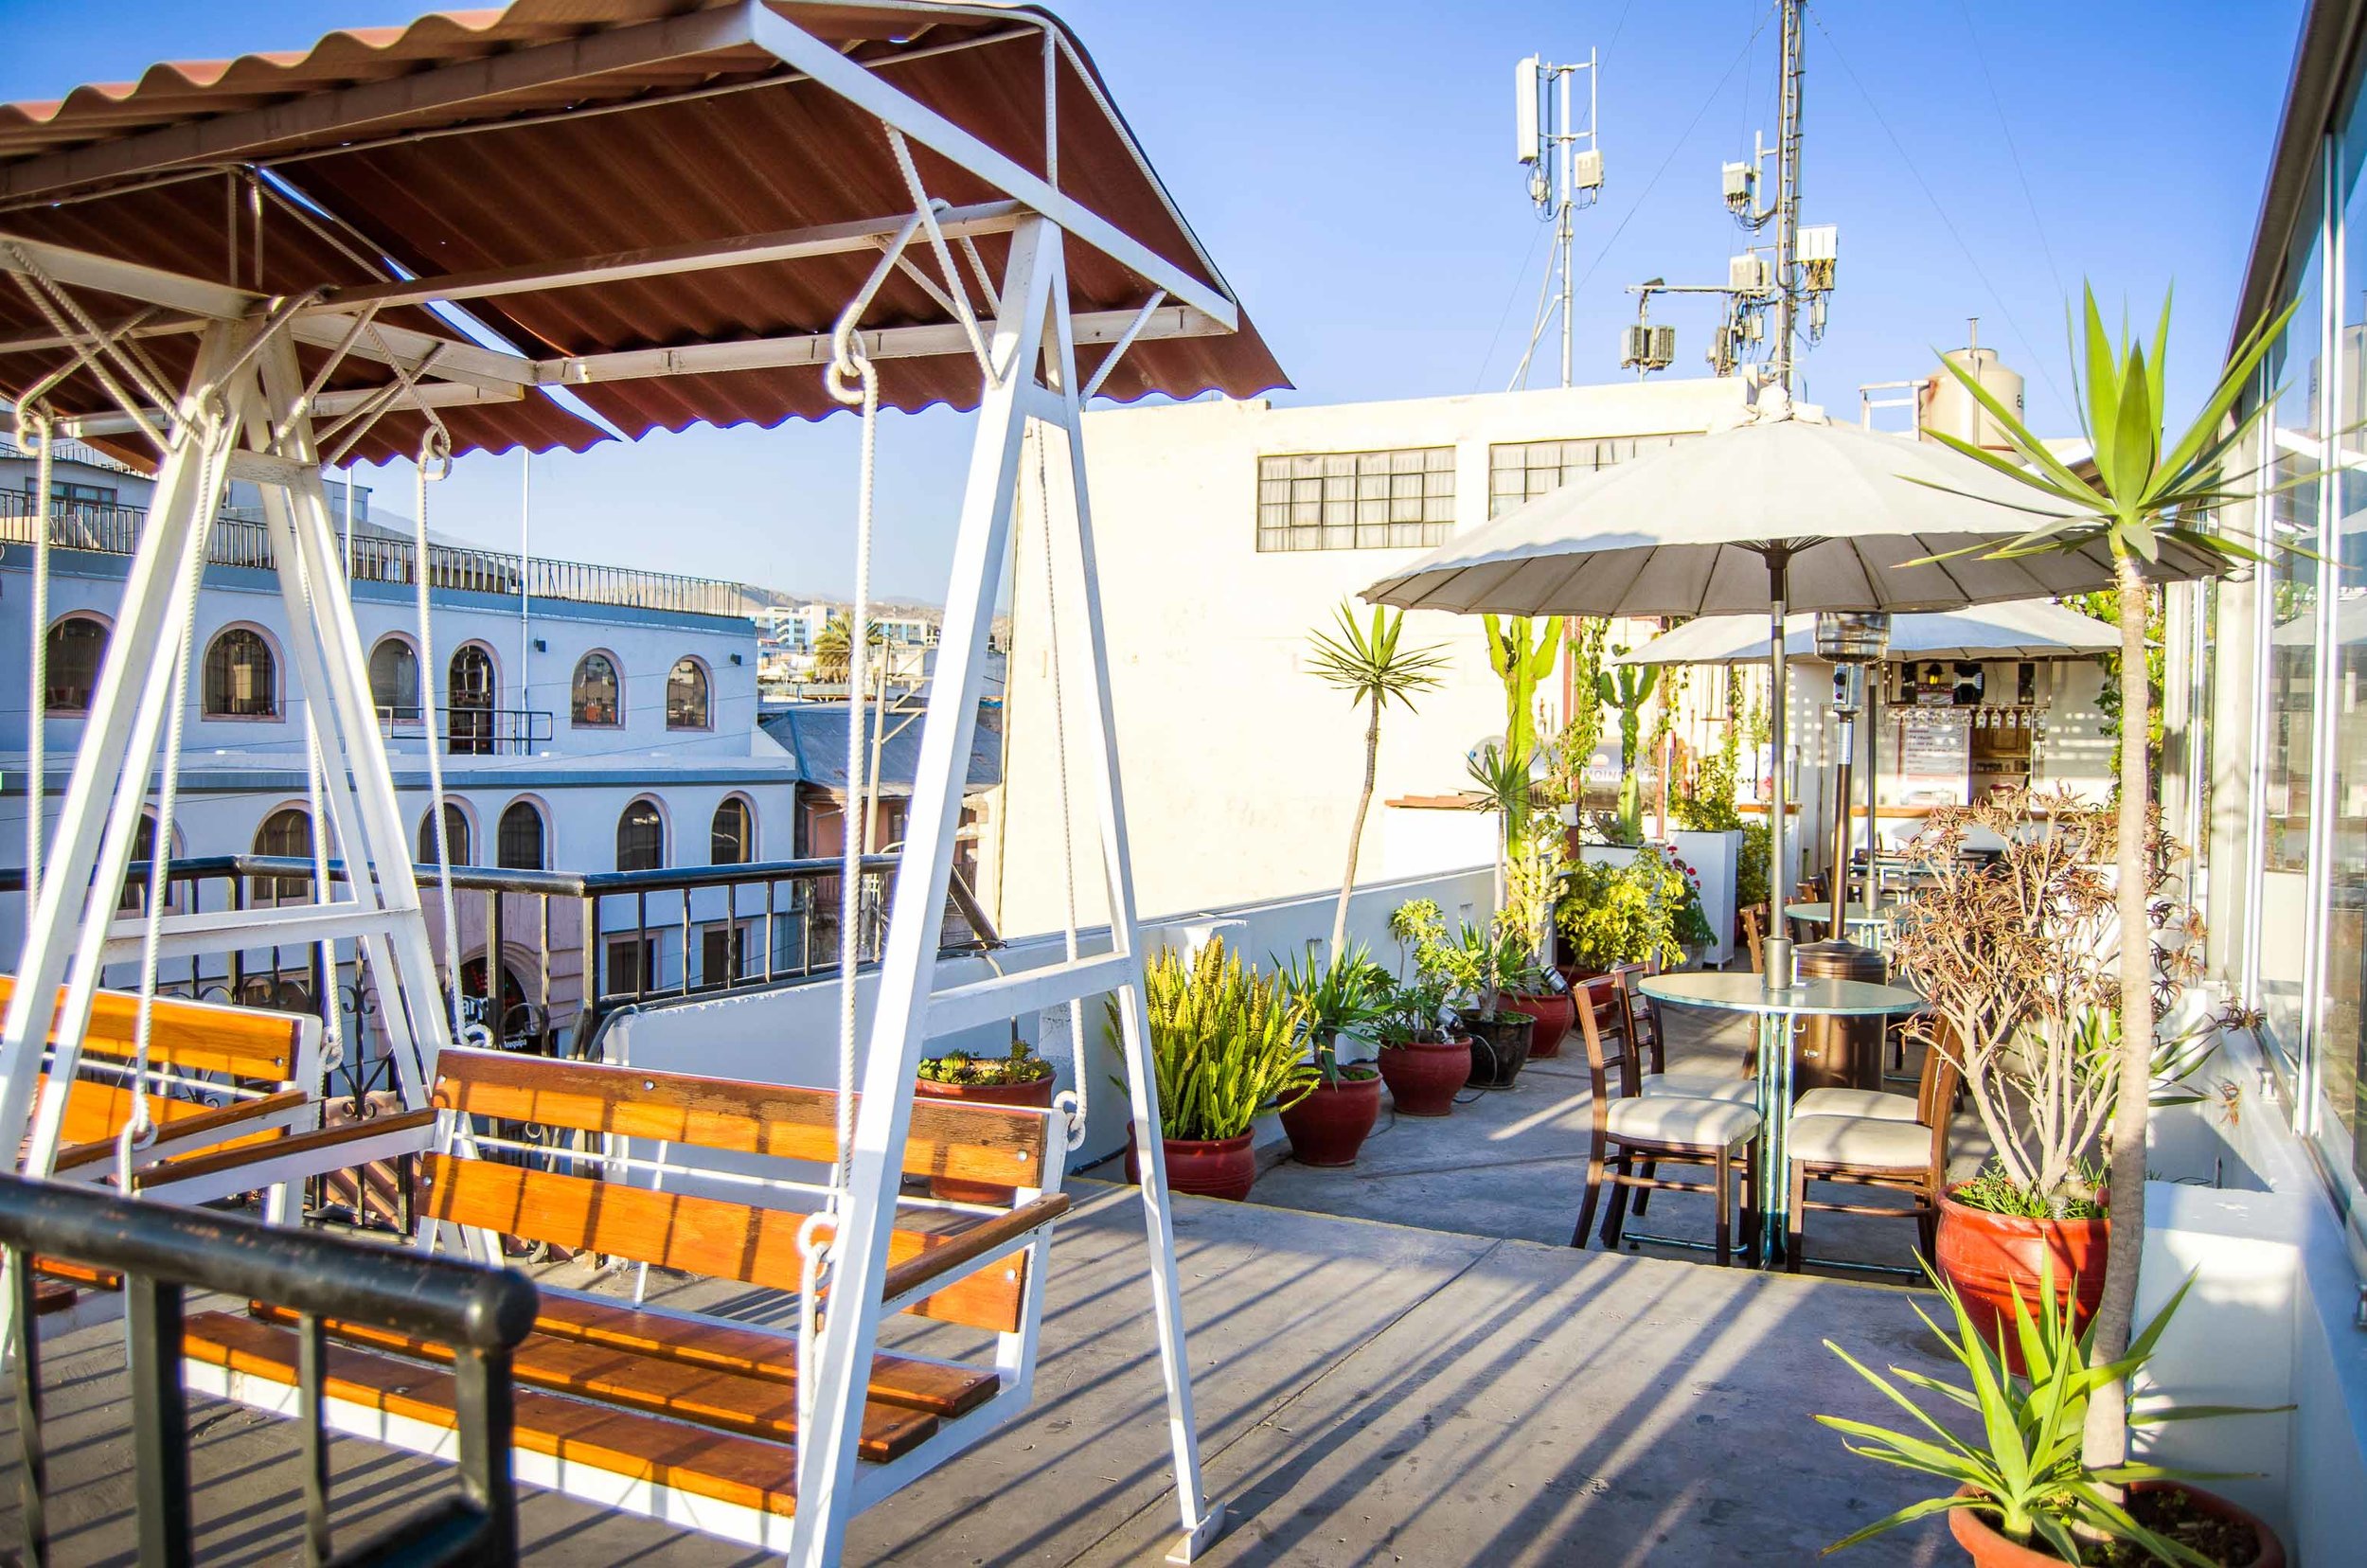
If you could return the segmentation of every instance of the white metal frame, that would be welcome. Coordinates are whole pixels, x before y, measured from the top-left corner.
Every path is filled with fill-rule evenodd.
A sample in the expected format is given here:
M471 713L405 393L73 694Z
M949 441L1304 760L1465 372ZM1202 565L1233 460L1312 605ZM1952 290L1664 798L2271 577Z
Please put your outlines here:
M904 853L889 924L831 1291L862 1309L829 1313L819 1336L813 1425L798 1444L804 1481L789 1555L804 1568L837 1561L850 1517L1023 1407L1034 1363L1034 1321L1007 1362L992 1421L964 1417L903 1462L857 1472L854 1447L882 1302L879 1300L917 1060L929 1039L978 1022L1114 992L1130 1084L1182 1531L1171 1560L1191 1561L1221 1528L1223 1509L1203 1495L1153 1070L1144 1027L1140 935L1116 758L1081 436L1080 406L1134 342L1237 331L1240 314L1204 254L1198 273L1160 255L1060 188L1057 160L1059 68L1063 56L1094 102L1124 130L1056 22L1021 19L1043 33L1044 169L1033 172L894 86L880 62L856 62L764 3L750 2L525 48L21 162L0 172L0 202L120 179L182 177L329 130L355 133L428 106L455 111L517 91L750 45L988 183L1001 197L970 206L514 269L329 290L281 302L223 283L0 235L0 274L18 271L144 304L142 315L1 344L0 351L196 331L204 347L174 408L120 397L116 412L57 420L59 436L157 435L164 449L155 509L130 569L122 615L87 725L0 1049L0 1125L20 1125L41 1067L32 999L69 985L58 1034L78 1040L102 962L135 951L112 911L164 726L162 688L130 662L179 654L194 590L187 571L230 472L262 484L292 633L293 662L327 765L326 803L353 888L348 900L241 915L235 928L287 941L359 939L386 1001L405 1104L421 1105L449 1033L400 820L320 481L319 465L384 411L520 400L542 386L831 362L827 333L537 360L375 319L383 308L894 247L917 217L967 250L970 236L1008 232L1012 248L999 292L979 281L993 319L864 330L855 339L869 359L970 353L979 329L992 335ZM1093 681L1082 724L1112 918L1112 951L1041 971L934 991L936 945L993 605L1008 547L1023 441L1031 424L1066 437L1071 505L1047 507L1050 552L1068 624L1051 629ZM1137 308L1071 313L1064 246L1072 236L1144 279L1148 299ZM302 381L297 342L391 368L386 383L331 393ZM225 938L220 916L168 920L166 951ZM46 1169L61 1107L44 1097L30 1168ZM1089 385L1078 375L1078 345L1109 345ZM669 1517L707 1529L705 1505ZM1041 1274L1047 1233L1024 1241ZM522 1479L553 1480L522 1457ZM779 1545L775 1520L752 1539Z

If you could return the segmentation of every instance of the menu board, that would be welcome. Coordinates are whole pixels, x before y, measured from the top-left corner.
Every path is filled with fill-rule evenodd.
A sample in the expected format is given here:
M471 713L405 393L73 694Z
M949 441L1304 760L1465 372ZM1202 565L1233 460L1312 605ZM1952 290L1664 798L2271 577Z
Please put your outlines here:
M1970 763L1970 727L1967 713L1949 709L1913 708L1895 711L1894 767L1885 759L1885 794L1904 804L1961 803L1966 800Z

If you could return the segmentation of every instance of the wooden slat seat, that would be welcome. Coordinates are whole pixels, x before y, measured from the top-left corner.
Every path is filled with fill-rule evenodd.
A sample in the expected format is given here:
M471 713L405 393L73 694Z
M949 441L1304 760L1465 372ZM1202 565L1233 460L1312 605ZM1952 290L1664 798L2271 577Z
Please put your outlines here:
M581 1399L521 1389L515 1392L513 1443L522 1451L784 1517L794 1512L794 1459L791 1446ZM332 1343L327 1356L323 1397L447 1429L456 1426L454 1380L445 1371ZM299 1345L296 1334L233 1312L193 1315L187 1322L184 1355L191 1362L289 1387L296 1388Z
M150 1060L189 1072L217 1073L242 1079L288 1083L296 1078L305 1026L318 1023L296 1014L161 996L152 1001ZM101 990L95 995L91 1018L80 1045L85 1052L127 1060L135 1055L138 997L127 992ZM14 994L14 977L0 974L0 1007L5 1007Z
M512 1374L520 1384L783 1443L793 1442L796 1433L796 1397L792 1384L536 1332L528 1335L513 1352ZM858 1443L861 1456L877 1463L899 1457L937 1429L935 1416L870 1399ZM353 1345L449 1364L450 1348L384 1328L329 1320L324 1326L331 1336ZM269 1321L294 1323L294 1314L268 1308L258 1315Z

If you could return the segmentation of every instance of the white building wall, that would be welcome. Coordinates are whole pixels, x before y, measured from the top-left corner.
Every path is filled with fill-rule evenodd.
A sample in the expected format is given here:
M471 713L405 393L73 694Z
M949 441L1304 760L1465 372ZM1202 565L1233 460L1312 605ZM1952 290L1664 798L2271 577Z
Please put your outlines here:
M1743 398L1739 382L1704 379L1317 407L1218 401L1090 412L1084 427L1115 719L1141 906L1166 909L1279 897L1338 885L1363 764L1363 716L1311 672L1308 632L1330 623L1336 604L1422 553L1411 548L1260 554L1256 547L1256 461L1259 455L1454 445L1456 527L1469 529L1487 517L1488 447L1495 443L1699 432ZM1017 515L1001 921L1014 935L1056 928L1063 918L1041 502L1025 485ZM1505 729L1502 688L1487 667L1478 618L1415 612L1406 619L1406 640L1450 650L1443 686L1384 719L1378 797L1450 793L1464 788L1466 753ZM1470 864L1468 846L1451 834L1381 831L1379 808L1365 840L1364 877L1416 875ZM1083 918L1103 918L1094 863L1083 861ZM1082 656L1069 664L1071 703L1082 699ZM1080 814L1077 844L1091 848L1095 832ZM1049 465L1057 492L1066 469L1057 456Z

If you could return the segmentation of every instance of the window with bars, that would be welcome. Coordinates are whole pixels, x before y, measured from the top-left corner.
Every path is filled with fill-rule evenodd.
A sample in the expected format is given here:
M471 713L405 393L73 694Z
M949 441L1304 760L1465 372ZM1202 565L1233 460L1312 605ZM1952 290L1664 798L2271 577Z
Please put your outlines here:
M1262 456L1258 459L1257 548L1262 552L1434 546L1447 541L1454 522L1454 451L1450 446L1380 451Z
M1551 492L1568 480L1675 444L1681 437L1675 434L1493 444L1489 449L1489 517L1497 516L1516 506Z

